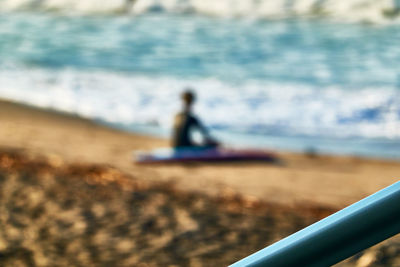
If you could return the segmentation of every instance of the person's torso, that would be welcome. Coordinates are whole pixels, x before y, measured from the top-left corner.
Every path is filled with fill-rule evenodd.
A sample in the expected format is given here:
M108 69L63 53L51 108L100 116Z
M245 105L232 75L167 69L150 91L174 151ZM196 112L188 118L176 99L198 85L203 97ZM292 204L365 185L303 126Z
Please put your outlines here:
M193 146L193 143L190 137L190 128L195 125L196 125L196 120L194 116L193 116L188 112L182 112L178 114L177 114L174 119L174 124L173 129L174 127L173 140L173 146L176 147L184 147Z

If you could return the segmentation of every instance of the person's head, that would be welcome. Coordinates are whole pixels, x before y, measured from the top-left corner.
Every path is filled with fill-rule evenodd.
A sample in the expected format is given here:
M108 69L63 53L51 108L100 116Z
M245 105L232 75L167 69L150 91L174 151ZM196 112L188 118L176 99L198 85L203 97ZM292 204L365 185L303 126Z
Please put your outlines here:
M186 108L187 108L191 107L195 100L195 95L191 89L189 88L182 93L181 97L184 104Z

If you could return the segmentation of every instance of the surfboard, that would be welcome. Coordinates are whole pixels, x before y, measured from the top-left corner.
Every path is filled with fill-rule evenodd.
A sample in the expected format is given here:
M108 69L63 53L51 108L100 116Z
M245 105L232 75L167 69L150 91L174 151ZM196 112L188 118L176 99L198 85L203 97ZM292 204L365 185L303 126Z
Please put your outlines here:
M148 152L144 151L134 151L133 157L135 162L140 164L147 163L157 163L202 162L241 161L257 161L272 162L277 160L277 156L270 152L262 150L242 149L218 148L181 148L177 149L167 148L153 150Z

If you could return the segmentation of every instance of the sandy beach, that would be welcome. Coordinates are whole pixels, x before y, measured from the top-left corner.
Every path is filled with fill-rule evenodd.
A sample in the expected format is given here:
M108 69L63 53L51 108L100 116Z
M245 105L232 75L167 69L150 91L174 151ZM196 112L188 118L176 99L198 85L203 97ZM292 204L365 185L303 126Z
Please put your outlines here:
M3 227L0 238L0 261L2 266L223 266L233 262L358 200L397 181L400 170L400 162L384 160L337 156L300 154L276 152L282 162L278 164L251 163L196 164L182 165L137 165L132 160L132 150L147 150L168 146L168 141L112 129L76 116L31 107L6 101L0 101L0 148L2 214L1 220ZM346 262L341 266L396 266L396 259L400 246L395 238L369 250Z
M282 164L248 163L236 163L144 166L135 164L132 160L132 152L136 150L149 150L170 145L169 141L115 130L75 116L35 108L5 101L0 101L0 117L2 124L0 131L0 145L7 147L21 149L27 153L40 155L72 162L98 163L111 165L138 179L173 183L180 190L199 191L213 195L232 192L269 202L297 206L302 204L315 203L336 209L342 208L397 181L400 170L400 161L366 159L348 156L310 155L276 152Z

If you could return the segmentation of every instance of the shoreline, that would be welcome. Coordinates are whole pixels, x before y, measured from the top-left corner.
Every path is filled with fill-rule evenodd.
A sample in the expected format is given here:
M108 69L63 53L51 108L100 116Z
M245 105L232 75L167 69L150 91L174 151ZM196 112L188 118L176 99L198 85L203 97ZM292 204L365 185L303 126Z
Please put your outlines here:
M291 206L306 205L313 203L338 209L350 204L397 181L396 177L400 171L400 162L392 160L330 155L311 155L277 151L278 156L285 163L281 165L250 163L240 163L173 165L147 166L135 165L131 160L132 150L150 150L155 148L168 146L167 140L128 132L98 124L97 122L71 114L47 109L43 109L0 99L0 118L3 126L0 130L0 146L23 150L27 154L43 156L56 160L61 159L67 162L83 162L91 164L105 164L115 167L139 180L171 183L180 190L205 193L216 196L238 194L251 198L268 202Z

